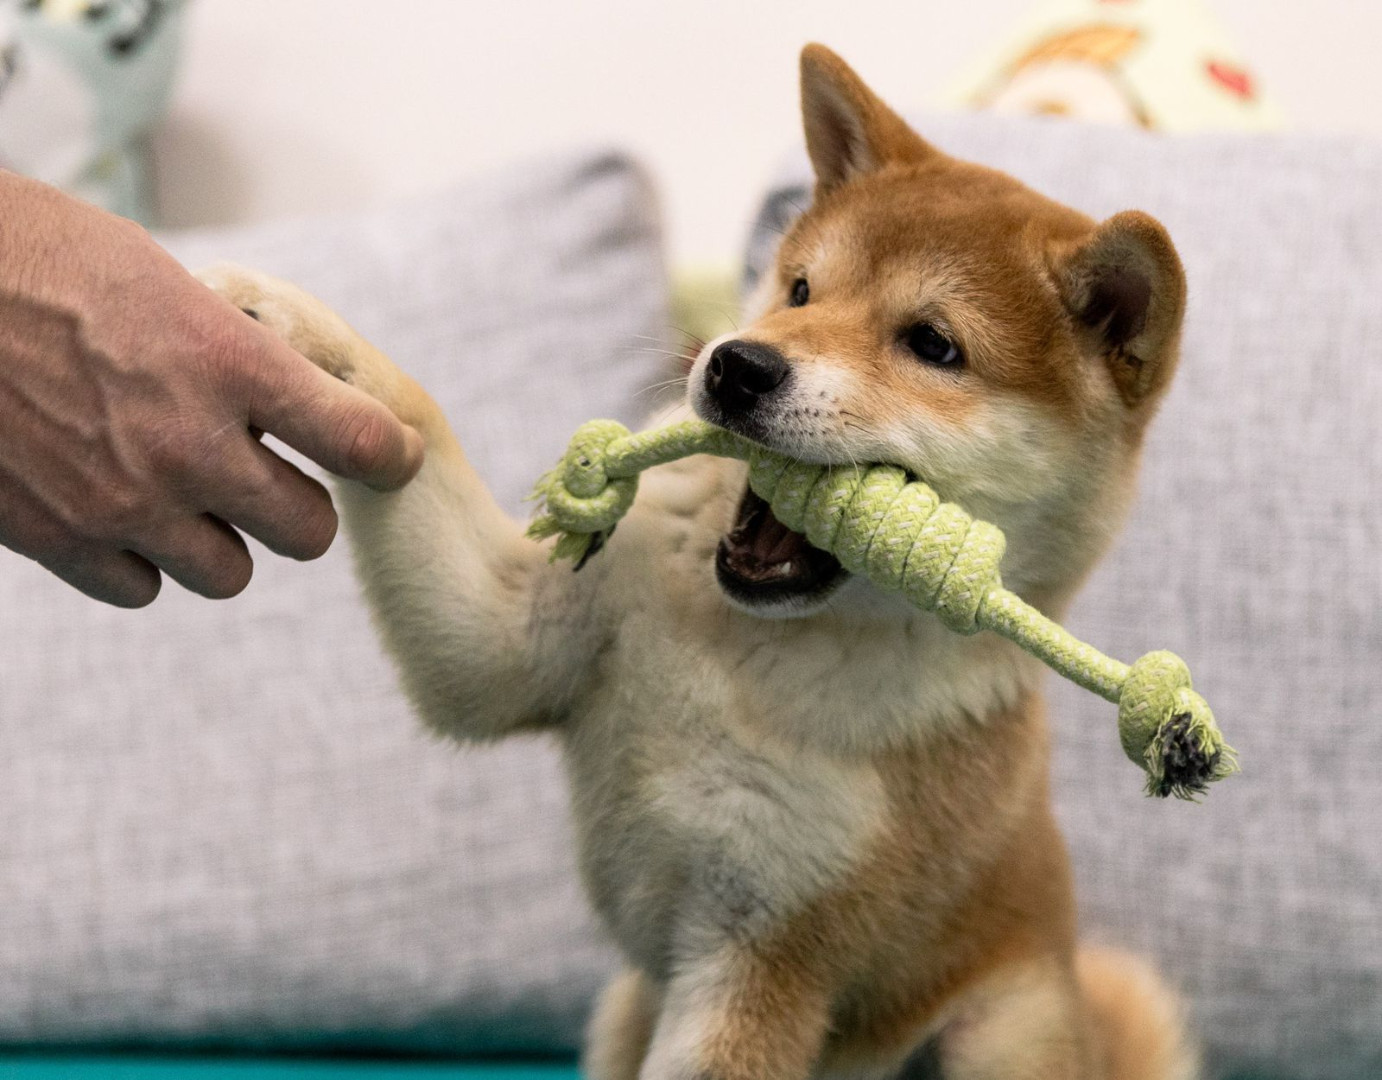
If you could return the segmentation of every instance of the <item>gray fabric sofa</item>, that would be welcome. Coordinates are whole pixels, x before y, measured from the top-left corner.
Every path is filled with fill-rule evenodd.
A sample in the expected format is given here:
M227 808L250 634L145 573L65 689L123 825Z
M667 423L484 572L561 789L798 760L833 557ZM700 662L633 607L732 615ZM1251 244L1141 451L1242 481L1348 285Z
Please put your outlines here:
M97 607L13 555L0 560L0 1043L126 1043L443 1051L569 1051L611 957L575 886L560 767L550 746L534 741L468 751L431 741L416 728L373 639L341 546L315 565L263 560L245 596L216 605L171 590L137 614ZM1137 771L1122 759L1108 706L1051 680L1059 809L1074 850L1088 935L1150 951L1190 997L1215 1070L1260 1068L1271 1075L1356 1080L1382 1074L1382 474L1382 150L1320 140L1223 137L1172 140L1050 123L938 118L918 125L945 149L1000 166L1097 216L1135 205L1161 216L1180 245L1192 286L1184 367L1148 447L1142 498L1127 533L1070 618L1071 628L1125 659L1162 645L1183 653L1245 766L1199 806L1143 800ZM645 177L619 155L587 154L538 161L424 200L361 216L167 238L189 265L231 257L292 278L324 297L421 380L448 411L478 466L511 509L583 418L646 413L669 328L655 209ZM794 158L769 196L749 250L751 274L804 194L804 161Z

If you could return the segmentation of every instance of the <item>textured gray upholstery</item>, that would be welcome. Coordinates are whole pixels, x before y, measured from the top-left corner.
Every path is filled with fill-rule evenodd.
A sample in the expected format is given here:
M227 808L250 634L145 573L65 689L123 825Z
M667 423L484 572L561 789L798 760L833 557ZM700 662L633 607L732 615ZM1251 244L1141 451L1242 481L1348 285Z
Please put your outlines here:
M213 604L169 586L152 608L130 613L97 606L22 559L0 550L0 1041L132 1039L462 1048L570 1046L606 959L584 909L569 850L563 776L551 749L529 742L467 752L424 737L399 694L369 626L343 542L318 563L299 565L263 556L245 595ZM165 238L189 266L227 257L281 274L320 294L427 386L449 412L477 465L511 509L561 451L572 428L592 415L640 416L661 369L648 341L665 335L665 277L653 199L644 176L618 155L592 154L534 162L429 198L353 219L306 222Z

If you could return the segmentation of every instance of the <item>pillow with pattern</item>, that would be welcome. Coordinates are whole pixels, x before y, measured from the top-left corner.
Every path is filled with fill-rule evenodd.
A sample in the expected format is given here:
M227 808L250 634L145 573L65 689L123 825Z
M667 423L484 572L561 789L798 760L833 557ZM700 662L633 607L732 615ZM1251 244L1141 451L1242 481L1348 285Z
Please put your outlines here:
M1059 115L1166 131L1247 129L1268 130L1281 126L1280 117L1202 0L1043 0L1013 34L973 66L948 94L945 102L1012 113Z

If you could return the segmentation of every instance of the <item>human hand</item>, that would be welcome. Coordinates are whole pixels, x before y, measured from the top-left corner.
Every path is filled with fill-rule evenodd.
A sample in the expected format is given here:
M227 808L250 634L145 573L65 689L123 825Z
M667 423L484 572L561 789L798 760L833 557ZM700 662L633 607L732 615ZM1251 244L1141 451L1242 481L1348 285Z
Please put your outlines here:
M326 488L257 441L258 432L269 432L332 472L386 490L406 484L422 463L423 439L374 399L326 374L195 280L139 227L68 198L45 186L0 172L0 543L34 559L92 598L133 608L154 600L164 574L209 598L235 596L249 581L253 565L240 529L279 554L309 560L326 552L338 523Z

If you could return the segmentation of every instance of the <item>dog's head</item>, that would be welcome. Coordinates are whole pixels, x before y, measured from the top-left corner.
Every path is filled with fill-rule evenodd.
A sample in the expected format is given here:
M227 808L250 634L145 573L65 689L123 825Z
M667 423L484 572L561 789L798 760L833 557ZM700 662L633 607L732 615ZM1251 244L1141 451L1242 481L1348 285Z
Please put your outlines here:
M1004 581L1053 606L1063 602L1106 545L1127 506L1142 433L1174 371L1185 298L1184 272L1164 228L1142 212L1125 212L1099 224L998 172L950 158L921 139L831 51L813 44L802 52L802 103L807 145L816 176L814 201L786 236L755 298L750 326L707 344L690 371L690 401L698 415L805 461L833 464L886 462L904 467L977 516L996 522L1010 536ZM716 576L737 605L761 614L806 614L818 608L846 578L837 563L779 524L757 498L746 492L736 525L719 546Z

